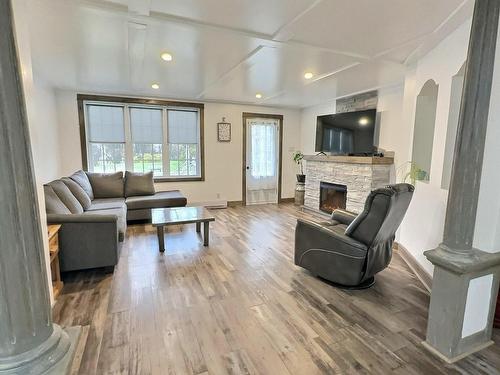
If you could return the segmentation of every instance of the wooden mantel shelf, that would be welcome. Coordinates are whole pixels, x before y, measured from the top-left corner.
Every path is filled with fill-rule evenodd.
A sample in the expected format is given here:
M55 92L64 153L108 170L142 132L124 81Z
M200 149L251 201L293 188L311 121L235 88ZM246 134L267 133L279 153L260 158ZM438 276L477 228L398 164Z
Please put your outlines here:
M363 164L390 165L394 164L394 160L392 157L358 156L345 156L311 155L305 155L303 159L307 161L330 162L342 163L359 164Z

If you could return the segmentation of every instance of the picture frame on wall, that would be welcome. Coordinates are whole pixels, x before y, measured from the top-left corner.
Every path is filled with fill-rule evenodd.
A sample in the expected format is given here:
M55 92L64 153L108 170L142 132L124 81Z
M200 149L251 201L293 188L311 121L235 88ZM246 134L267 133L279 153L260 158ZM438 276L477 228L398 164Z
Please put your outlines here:
M230 142L231 140L231 123L225 121L225 117L223 117L221 122L217 123L217 138L219 142Z

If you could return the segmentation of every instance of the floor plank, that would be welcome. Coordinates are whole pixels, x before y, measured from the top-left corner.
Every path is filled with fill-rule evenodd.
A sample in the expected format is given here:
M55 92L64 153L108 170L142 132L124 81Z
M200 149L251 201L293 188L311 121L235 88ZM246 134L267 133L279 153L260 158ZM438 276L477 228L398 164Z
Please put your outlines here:
M81 365L78 373L82 375L103 374L284 374L500 374L500 345L495 345L453 365L447 365L427 353L420 344L425 334L429 294L396 252L389 268L377 275L376 284L366 291L342 291L316 278L293 264L294 229L297 217L312 217L290 204L238 207L212 211L217 220L212 224L210 247L205 249L193 225L169 227L166 236L166 253L158 253L156 232L151 225L129 225L118 265L113 273L96 270L64 274L65 287L54 308L54 320L63 326L84 325L89 339L79 356ZM494 330L494 339L500 339L500 332Z

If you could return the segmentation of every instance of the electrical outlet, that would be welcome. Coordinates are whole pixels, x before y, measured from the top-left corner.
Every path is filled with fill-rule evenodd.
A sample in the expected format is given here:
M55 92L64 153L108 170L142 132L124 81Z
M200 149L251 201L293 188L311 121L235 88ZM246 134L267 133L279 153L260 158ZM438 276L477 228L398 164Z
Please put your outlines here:
M217 199L220 199L220 193L217 193L216 195Z

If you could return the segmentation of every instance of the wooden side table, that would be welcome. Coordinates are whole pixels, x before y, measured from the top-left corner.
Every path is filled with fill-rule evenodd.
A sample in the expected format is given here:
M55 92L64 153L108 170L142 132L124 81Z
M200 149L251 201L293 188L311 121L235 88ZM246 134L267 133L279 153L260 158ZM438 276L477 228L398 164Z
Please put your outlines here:
M54 300L59 295L63 287L63 284L60 273L59 258L59 242L58 233L62 225L49 225L48 228L49 250L50 258L50 265L52 281Z

